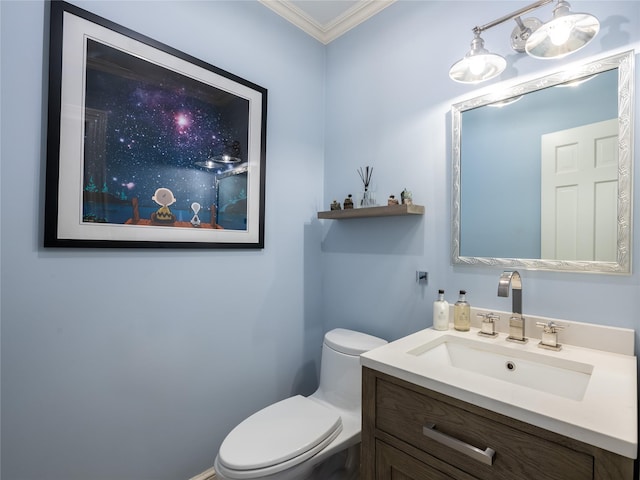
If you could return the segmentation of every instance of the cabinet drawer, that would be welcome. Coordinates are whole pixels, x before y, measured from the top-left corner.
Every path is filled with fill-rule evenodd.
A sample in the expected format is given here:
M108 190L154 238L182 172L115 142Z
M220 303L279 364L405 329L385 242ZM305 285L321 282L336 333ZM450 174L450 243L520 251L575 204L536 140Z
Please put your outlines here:
M446 473L418 460L399 450L378 440L376 443L376 480L473 480L473 478L462 472L458 475L450 470Z
M539 480L593 480L593 457L497 422L421 393L379 379L376 383L376 427L381 430L418 448L480 479L493 480L534 479ZM468 455L471 450L467 445L483 451L488 448L494 451L491 464L482 463L492 456L475 452L476 458ZM433 425L435 439L424 434L423 427ZM451 446L451 439L457 446Z

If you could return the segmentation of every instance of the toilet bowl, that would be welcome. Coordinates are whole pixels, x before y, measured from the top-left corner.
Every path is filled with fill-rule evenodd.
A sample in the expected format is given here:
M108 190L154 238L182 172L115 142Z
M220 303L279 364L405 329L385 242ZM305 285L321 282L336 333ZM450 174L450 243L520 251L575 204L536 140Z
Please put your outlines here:
M268 406L247 418L231 431L223 441L215 461L216 479L231 480L258 479L262 480L345 479L357 478L357 474L361 425L361 377L360 354L387 343L385 340L362 333L344 329L334 329L325 334L322 351L319 387L310 397L297 395Z

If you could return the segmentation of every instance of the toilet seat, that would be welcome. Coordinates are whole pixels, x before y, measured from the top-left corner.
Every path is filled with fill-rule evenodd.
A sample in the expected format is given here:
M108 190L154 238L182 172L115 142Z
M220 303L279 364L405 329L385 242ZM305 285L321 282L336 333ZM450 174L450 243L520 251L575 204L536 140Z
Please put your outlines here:
M219 450L218 461L222 466L239 473L245 471L273 467L274 473L304 461L314 455L335 439L342 429L342 420L338 413L309 398L298 395L273 404L259 411L242 422L226 437Z

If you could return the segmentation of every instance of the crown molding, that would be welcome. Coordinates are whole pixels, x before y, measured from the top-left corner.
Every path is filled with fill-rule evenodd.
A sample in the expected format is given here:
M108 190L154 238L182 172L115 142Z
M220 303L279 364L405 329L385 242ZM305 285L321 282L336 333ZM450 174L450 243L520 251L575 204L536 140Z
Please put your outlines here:
M364 21L368 19L397 0L364 0L359 2L331 21L324 24L318 22L301 9L288 0L258 0L264 5L295 25L325 45L332 41Z

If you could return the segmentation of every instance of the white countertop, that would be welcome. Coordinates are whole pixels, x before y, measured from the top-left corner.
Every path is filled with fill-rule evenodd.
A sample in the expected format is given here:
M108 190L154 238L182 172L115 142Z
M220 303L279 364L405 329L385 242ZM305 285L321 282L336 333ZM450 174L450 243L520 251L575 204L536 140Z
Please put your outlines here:
M453 330L437 331L430 328L415 333L360 355L362 365L455 398L630 458L637 458L637 363L636 356L565 344L560 352L538 349L538 342L533 339L523 345L505 341L507 335L501 332L496 339L477 336L478 328L473 328L468 332L460 332ZM488 344L498 344L513 350L515 355L525 352L593 365L593 371L583 398L575 400L454 367L442 368L420 360L408 352L438 339L444 335L472 339Z

